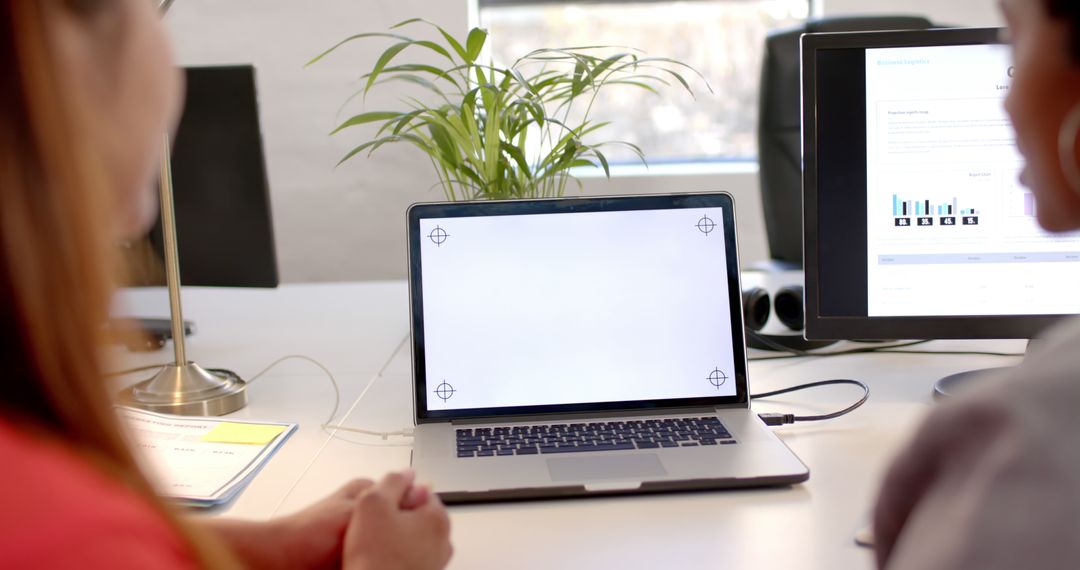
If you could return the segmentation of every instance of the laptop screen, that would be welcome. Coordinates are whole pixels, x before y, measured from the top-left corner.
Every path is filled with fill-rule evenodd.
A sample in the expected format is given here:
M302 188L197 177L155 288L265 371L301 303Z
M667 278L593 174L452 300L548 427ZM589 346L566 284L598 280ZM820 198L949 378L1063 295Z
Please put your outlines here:
M731 267L737 267L730 210L717 203L713 206L616 210L619 200L608 200L608 207L534 212L554 202L520 203L517 213L470 211L470 206L446 216L435 211L414 221L414 253L418 250L419 272L414 261L414 314L420 312L417 348L422 352L423 392L416 395L420 408L438 418L483 410L485 415L527 410L596 409L596 405L665 407L669 403L740 396L736 376L745 377L739 309L731 304L739 283L731 281Z

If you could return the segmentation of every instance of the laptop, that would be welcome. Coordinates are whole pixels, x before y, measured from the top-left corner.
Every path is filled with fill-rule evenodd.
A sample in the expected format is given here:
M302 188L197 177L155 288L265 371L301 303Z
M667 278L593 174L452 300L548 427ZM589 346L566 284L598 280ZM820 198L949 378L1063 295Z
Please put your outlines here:
M807 480L809 469L750 411L734 206L728 193L423 204L413 205L408 212L410 286L415 428L412 466L447 504L508 500L787 485Z

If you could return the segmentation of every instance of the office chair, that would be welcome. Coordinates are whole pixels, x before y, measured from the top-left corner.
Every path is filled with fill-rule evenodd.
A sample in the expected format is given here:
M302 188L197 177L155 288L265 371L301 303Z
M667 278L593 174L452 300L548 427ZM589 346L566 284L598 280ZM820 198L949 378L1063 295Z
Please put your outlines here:
M179 254L179 276L184 286L277 288L279 277L259 114L255 67L248 65L186 68L186 104L171 151L172 194ZM163 220L160 215L154 227L145 238L120 245L126 286L141 287L166 285L166 265ZM171 318L145 318L135 320L121 319L108 323L115 336L132 350L146 351L162 349L174 333ZM195 326L185 320L185 335L191 335Z
M779 268L798 269L802 267L803 248L802 233L801 116L800 36L807 33L924 29L935 27L929 20L921 17L894 16L890 17L850 17L813 20L800 27L773 32L767 37L760 90L758 133L761 195L771 258Z
M277 288L279 280L268 180L264 157L255 68L250 65L192 67L185 70L187 91L184 110L171 152L171 161L181 280L184 286ZM146 239L127 244L123 250L130 286L157 286L165 284L162 222L160 218Z

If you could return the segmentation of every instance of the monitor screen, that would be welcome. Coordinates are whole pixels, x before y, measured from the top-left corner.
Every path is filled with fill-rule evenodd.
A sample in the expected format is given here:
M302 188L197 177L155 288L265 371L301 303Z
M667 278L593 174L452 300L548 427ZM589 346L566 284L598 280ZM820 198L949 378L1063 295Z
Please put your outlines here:
M931 30L804 38L804 58L808 65L806 100L806 248L814 267L807 267L807 334L823 338L1030 337L1058 316L1080 313L1080 301L1073 293L1080 284L1080 234L1049 234L1036 224L1034 195L1018 182L1023 162L1003 103L1011 87L1011 47L999 42L997 30Z
M610 211L579 211L450 217L434 215L416 220L420 279L414 295L414 310L422 310L421 335L425 384L422 404L429 411L520 409L637 402L661 407L665 402L737 397L736 362L742 355L738 304L733 310L729 266L737 266L728 236L734 235L722 206L709 207Z

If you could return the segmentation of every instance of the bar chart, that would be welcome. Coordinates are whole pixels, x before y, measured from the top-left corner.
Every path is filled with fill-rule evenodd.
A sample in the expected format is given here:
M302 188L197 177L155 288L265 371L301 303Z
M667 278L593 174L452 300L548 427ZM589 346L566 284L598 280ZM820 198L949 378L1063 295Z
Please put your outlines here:
M1035 218L1036 214L1036 203L1034 194L1029 191L1021 191L1012 193L1011 197L1012 203L1010 209L1010 215L1017 217Z
M949 216L978 215L979 211L974 208L959 209L957 197L945 202L934 202L930 200L903 200L895 193L892 198L893 202L893 217L924 216Z
M962 208L958 198L954 197L943 200L919 199L906 199L897 194L892 194L892 215L895 227L903 227L916 226L920 227L941 226L954 226L958 225L969 226L979 225L980 209L971 207Z

